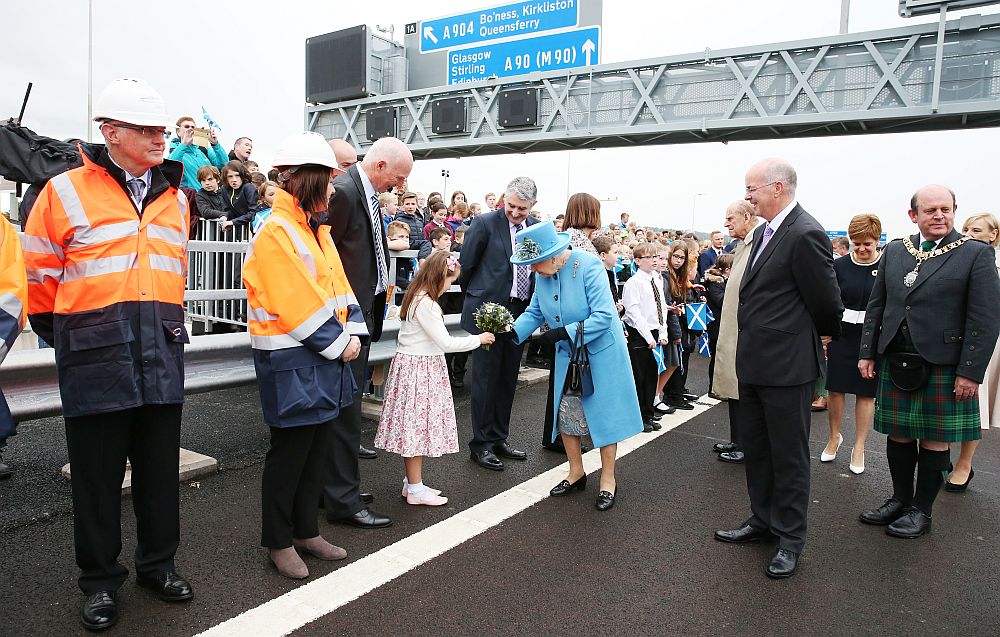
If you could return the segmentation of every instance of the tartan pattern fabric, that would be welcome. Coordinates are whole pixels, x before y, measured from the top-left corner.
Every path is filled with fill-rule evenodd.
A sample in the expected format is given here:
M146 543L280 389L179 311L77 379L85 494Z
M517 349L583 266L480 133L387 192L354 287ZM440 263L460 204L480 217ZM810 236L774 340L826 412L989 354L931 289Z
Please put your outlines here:
M922 388L913 392L901 391L889 379L887 364L882 364L879 369L874 414L874 428L877 432L898 437L943 442L957 442L981 439L979 408L978 400L957 401L953 395L956 376L954 366L931 365L928 383ZM907 348L908 351L915 352L915 348Z

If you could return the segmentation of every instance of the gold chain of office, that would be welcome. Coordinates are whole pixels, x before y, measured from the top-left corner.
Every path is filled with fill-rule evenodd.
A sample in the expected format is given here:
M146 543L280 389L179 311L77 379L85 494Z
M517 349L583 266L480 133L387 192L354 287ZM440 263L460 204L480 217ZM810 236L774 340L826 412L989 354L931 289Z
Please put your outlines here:
M913 244L909 237L904 237L903 242L904 246L913 257L917 260L914 269L905 275L903 282L906 287L912 287L916 280L920 267L923 262L935 257L943 255L960 246L970 239L968 237L963 237L947 245L935 249L931 251L918 250Z

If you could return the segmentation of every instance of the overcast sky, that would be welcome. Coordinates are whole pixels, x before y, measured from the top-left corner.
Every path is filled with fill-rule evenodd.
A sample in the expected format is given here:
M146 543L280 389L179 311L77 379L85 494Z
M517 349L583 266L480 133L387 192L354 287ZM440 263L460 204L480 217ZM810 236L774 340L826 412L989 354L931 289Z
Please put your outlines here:
M702 231L719 227L726 204L741 196L745 169L762 156L786 156L799 171L799 201L829 229L845 229L850 216L863 212L878 213L891 237L910 231L906 202L916 186L939 181L957 190L960 221L975 212L996 211L996 156L1000 135L994 128L966 131L611 149L563 152L417 162L409 184L424 192L442 189L441 169L449 169L448 191L459 187L475 202L488 190L501 191L508 180L522 173L539 181L539 208L547 213L562 212L568 193L586 191L607 200L602 211L607 222L626 210L640 223L676 228L696 227ZM228 149L237 135L248 135L256 141L252 158L267 166L281 138L303 127L304 39L359 24L388 26L391 19L401 42L404 23L505 3L428 0L367 3L286 0L279 3L247 0L137 2L125 0L94 0L94 92L116 77L143 77L162 93L172 115L198 115L203 105L222 128L220 136ZM604 1L602 64L837 34L842 0L714 0L643 2L608 0ZM87 1L22 0L4 3L2 54L0 58L0 118L17 114L27 81L35 82L24 123L40 133L59 138L87 135ZM853 0L850 27L852 33L933 20L898 18L898 0Z

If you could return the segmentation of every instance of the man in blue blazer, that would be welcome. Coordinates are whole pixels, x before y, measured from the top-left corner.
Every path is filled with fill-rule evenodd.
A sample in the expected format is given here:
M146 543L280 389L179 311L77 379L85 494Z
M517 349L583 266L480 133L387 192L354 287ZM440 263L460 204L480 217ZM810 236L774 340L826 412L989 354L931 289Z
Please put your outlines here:
M700 281L703 278L705 273L714 266L719 256L723 253L724 243L724 236L721 231L716 230L711 233L711 246L698 256L698 276Z
M475 325L474 313L483 303L492 302L506 306L516 319L528 306L534 286L533 276L529 266L515 266L510 263L516 231L539 222L529 215L537 199L537 185L529 177L517 177L506 187L504 209L477 215L466 233L460 257L461 273L459 284L465 294L461 326L472 335L482 333ZM507 441L512 406L523 347L509 338L499 338L489 349L479 348L473 351L473 374L471 390L473 437L469 444L471 459L484 468L500 471L505 467L498 456L524 461L528 454L510 446Z
M839 334L843 308L826 231L796 202L797 175L789 163L780 159L767 159L756 164L746 173L746 199L766 222L753 233L753 247L738 293L736 367L739 396L739 438L745 454L745 469L752 516L737 529L716 531L716 540L737 543L776 539L779 545L765 572L771 578L791 577L806 540L806 520L810 488L809 434L813 385L826 368L823 344Z

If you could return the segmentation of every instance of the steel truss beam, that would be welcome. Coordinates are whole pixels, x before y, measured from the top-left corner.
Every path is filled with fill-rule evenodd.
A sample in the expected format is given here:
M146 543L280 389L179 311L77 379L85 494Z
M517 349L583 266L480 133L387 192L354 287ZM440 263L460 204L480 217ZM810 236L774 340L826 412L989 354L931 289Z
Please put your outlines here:
M429 158L650 144L666 144L1000 126L1000 15L984 16L972 15L943 23L943 46L938 47L941 24L912 25L897 29L600 66L580 70L490 80L306 108L305 126L326 136L348 139L363 153L369 145L363 114L372 107L396 106L399 135L419 158ZM503 128L498 121L499 96L505 89L536 88L539 108L536 127ZM434 100L448 97L468 100L466 132L439 135L431 132L431 106Z

